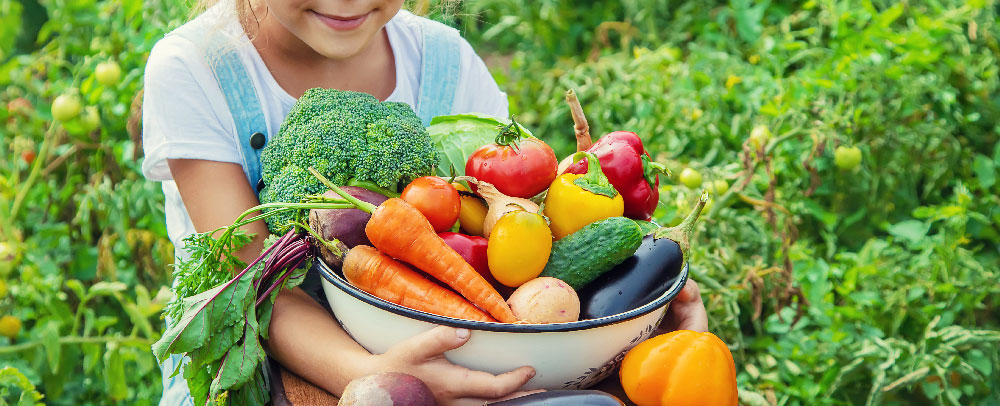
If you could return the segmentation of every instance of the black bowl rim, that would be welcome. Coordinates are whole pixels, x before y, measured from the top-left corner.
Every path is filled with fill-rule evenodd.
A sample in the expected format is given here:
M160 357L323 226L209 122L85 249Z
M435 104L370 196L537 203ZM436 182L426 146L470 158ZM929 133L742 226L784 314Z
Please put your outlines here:
M398 315L434 324L485 331L519 333L536 333L577 331L616 324L642 316L663 306L677 296L686 283L688 276L688 263L685 262L678 276L678 281L662 295L655 300L637 308L622 313L595 319L591 319L565 323L541 324L518 324L472 321L437 315L409 308L389 302L356 288L335 272L323 260L316 260L320 273L325 280L357 299L376 307Z

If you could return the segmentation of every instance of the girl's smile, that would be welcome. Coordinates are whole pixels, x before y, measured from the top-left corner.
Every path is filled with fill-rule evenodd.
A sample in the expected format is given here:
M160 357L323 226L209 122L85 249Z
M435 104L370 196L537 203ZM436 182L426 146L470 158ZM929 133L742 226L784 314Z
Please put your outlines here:
M352 30L362 25L365 21L370 13L370 12L359 15L345 17L320 13L311 9L310 12L318 18L322 22L332 29L340 31L347 31Z

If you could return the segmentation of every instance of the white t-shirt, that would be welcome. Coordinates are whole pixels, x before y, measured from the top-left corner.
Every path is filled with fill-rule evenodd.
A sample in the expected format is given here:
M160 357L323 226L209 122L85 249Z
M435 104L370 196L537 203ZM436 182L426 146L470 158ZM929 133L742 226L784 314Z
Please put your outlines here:
M182 239L195 231L167 165L167 159L199 159L241 164L242 160L234 121L216 79L197 46L180 35L168 35L153 46L145 69L143 109L143 146L145 157L142 167L143 174L150 180L162 181L165 198L166 223L169 237L176 247L180 247ZM217 5L187 24L207 24L210 29L219 29L235 39L234 48L246 68L256 90L265 118L269 137L277 134L280 125L296 100L278 85L232 13ZM419 17L405 11L401 11L385 25L395 61L396 87L387 100L407 103L414 108L419 91L422 45ZM466 41L460 41L461 67L452 113L480 113L501 117L507 117L508 105L506 94L500 90L481 59Z

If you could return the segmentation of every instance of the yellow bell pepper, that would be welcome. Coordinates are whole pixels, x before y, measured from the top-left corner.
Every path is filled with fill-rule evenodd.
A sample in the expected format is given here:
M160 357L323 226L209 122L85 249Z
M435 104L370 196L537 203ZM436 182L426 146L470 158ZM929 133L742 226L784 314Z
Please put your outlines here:
M630 400L640 406L699 406L703 405L724 406L738 406L738 397L735 364L731 353L725 343L713 334L683 330L678 330L649 339L630 350L624 358L620 371L620 378L623 389Z
M598 158L590 152L578 152L573 157L574 162L584 156L588 161L588 171L584 175L567 173L557 177L549 187L544 203L544 213L550 220L550 226L555 240L560 239L595 221L624 215L624 199L614 188L601 170Z

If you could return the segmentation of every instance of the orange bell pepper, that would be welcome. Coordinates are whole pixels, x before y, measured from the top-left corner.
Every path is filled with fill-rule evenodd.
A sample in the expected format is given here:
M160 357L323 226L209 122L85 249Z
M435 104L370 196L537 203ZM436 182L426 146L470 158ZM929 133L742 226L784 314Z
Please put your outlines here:
M735 364L731 353L725 343L713 334L679 330L652 338L641 343L626 354L620 370L621 383L629 399L640 406L738 406Z

